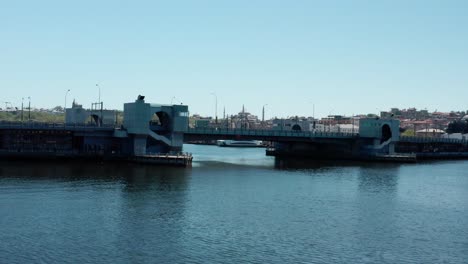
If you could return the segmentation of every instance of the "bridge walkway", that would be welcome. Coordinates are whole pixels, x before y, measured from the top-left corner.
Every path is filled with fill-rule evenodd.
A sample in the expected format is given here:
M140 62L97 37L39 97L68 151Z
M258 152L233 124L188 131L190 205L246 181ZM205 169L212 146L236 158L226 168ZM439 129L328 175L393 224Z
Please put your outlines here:
M187 132L184 135L186 141L195 140L205 140L228 139L256 140L275 141L310 141L314 139L355 139L359 137L357 133L343 133L335 132L313 131L302 131L280 130L245 129L208 128L189 128Z

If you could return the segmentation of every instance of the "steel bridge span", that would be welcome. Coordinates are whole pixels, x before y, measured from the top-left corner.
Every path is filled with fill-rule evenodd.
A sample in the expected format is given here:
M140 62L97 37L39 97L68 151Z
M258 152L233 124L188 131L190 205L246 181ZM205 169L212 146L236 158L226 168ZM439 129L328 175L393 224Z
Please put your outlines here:
M224 139L229 140L257 140L277 142L312 142L321 141L329 139L336 140L356 140L360 136L356 133L345 133L323 132L299 131L273 130L236 129L206 128L189 128L184 134L184 142L207 140L220 140Z

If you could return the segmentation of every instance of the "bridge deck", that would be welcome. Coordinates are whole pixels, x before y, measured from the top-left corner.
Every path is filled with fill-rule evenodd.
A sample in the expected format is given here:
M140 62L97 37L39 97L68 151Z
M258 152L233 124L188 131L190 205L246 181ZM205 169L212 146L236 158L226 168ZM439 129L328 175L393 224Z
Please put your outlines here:
M294 140L296 141L316 139L354 139L358 137L358 134L354 133L319 132L305 131L275 130L266 130L244 129L236 129L194 128L190 128L185 134L187 140L194 139L210 140L221 139L232 139L255 140L269 140L273 141L278 140Z
M467 145L468 141L463 139L453 139L445 138L425 137L411 137L404 136L400 137L400 142L419 143L439 143L454 144L458 144Z
M20 130L57 130L80 131L111 131L117 128L113 125L104 125L100 126L89 124L73 124L57 123L35 122L10 122L0 121L0 129L7 130L19 129Z
M278 140L299 141L304 140L308 141L314 139L355 139L359 138L359 133L353 133L330 132L322 131L302 131L280 130L244 129L208 128L189 128L185 133L186 139L193 140L237 139L252 140L265 140L274 141ZM79 131L112 131L116 129L120 129L120 127L113 125L105 125L99 126L92 124L73 124L57 123L35 122L18 122L0 121L0 130L28 129L31 130L56 130ZM425 137L413 137L401 136L399 142L418 143L427 144L434 143L455 144L468 145L467 139L456 139Z

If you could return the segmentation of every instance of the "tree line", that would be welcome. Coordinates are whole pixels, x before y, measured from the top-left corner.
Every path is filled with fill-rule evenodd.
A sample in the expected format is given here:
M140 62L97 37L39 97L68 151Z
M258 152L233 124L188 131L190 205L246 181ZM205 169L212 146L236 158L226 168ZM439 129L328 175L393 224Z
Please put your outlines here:
M450 123L449 124L447 129L446 132L450 134L451 133L461 133L465 134L468 133L468 120L457 120Z

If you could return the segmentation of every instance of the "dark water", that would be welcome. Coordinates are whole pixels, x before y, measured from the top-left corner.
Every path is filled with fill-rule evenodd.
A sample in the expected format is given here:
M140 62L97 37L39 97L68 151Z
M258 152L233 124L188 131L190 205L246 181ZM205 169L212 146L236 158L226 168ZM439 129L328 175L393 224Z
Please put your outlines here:
M196 161L190 169L121 164L0 162L0 263L468 263L468 162L460 161L405 165L385 164L310 164L276 168L273 158L264 156L264 149L238 149L209 146L187 146L186 150L194 153Z

